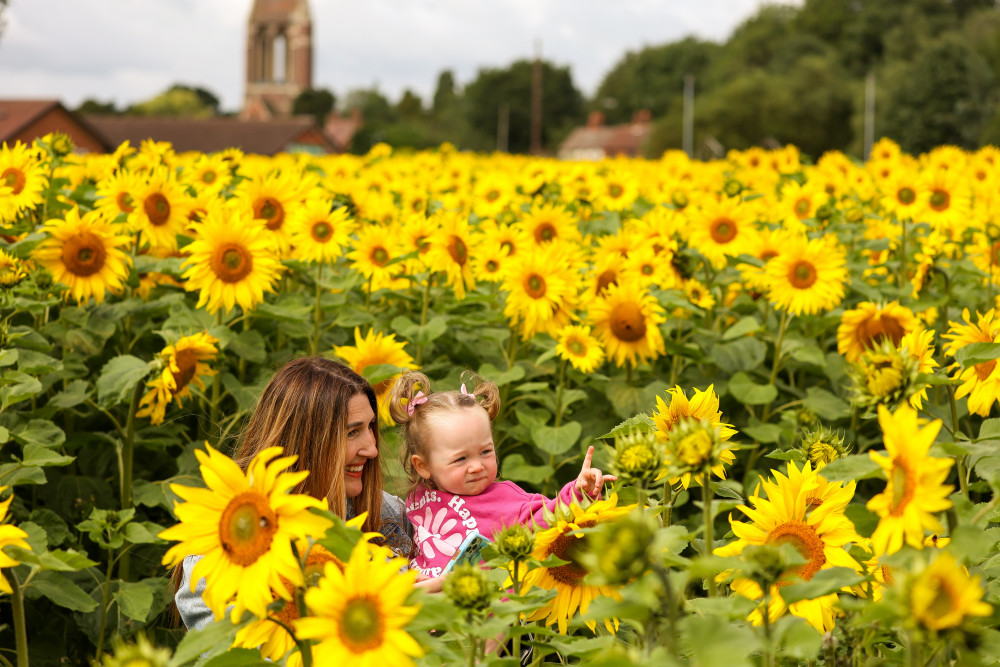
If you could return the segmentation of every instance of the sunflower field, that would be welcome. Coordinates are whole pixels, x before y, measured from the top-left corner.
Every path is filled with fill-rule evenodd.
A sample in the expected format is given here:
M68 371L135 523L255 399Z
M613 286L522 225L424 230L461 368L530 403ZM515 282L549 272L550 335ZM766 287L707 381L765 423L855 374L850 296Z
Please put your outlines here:
M660 159L575 163L535 157L460 153L447 144L432 152L396 153L382 144L363 156L176 154L168 143L124 144L110 155L76 154L65 135L0 148L0 663L164 666L485 664L692 665L975 665L1000 663L1000 367L1000 149L967 152L947 145L915 157L883 138L864 164L836 152L808 162L794 149L733 151L723 161L699 162L670 151ZM557 508L544 526L512 526L495 536L482 567L456 567L439 595L415 589L416 574L352 520L337 518L320 500L287 492L307 474L272 447L242 470L228 457L263 386L282 363L306 355L334 355L368 378L382 399L405 369L420 369L441 389L455 389L468 368L501 387L501 413L493 425L502 478L551 497L578 473L589 446L596 446L595 466L619 478L594 502ZM206 602L217 622L187 634L172 616L170 568L192 553L205 554ZM406 495L395 426L384 408L382 465L390 494Z

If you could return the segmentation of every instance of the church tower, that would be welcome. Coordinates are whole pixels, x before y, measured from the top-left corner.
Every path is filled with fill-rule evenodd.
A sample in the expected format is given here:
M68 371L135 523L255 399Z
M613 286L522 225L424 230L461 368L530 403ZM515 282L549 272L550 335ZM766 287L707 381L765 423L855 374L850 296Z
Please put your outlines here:
M301 92L312 87L312 23L307 0L254 0L248 23L245 102L240 118L252 120L265 120L291 116L294 101Z

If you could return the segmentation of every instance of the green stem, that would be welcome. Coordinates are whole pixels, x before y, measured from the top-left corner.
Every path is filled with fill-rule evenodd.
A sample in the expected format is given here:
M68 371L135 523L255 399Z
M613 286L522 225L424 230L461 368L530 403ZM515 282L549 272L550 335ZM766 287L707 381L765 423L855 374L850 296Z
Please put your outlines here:
M902 290L907 281L906 268L906 236L907 232L906 221L905 217L900 220L901 227L900 240L900 250L899 281L898 286L902 292Z
M126 424L125 438L119 452L121 509L127 509L133 507L132 490L132 485L134 469L135 415L145 387L144 383L138 382L135 387ZM119 576L124 581L129 581L130 565L130 556L126 550L120 555Z
M714 541L714 524L711 507L712 501L711 480L710 482L711 471L706 469L702 476L703 490L703 513L705 525L704 545L703 554L706 559L711 555ZM715 577L709 574L708 579L708 597L716 597L716 588Z
M764 667L772 667L774 663L774 657L772 651L772 632L769 615L770 616L769 610L770 586L768 586L768 590L764 591L762 616L765 640L764 651Z
M985 506L972 518L971 523L973 525L977 524L982 519L1000 503L1000 494L995 493L989 503Z
M219 415L221 388L221 368L213 377L209 418L210 422L208 426L209 439L212 441L213 446L218 447L219 443L219 437L217 433L216 426L218 422ZM223 312L221 309L216 312L216 325L222 326L223 322Z
M469 635L470 642L469 659L469 667L475 667L478 650L478 640L473 631L470 630ZM470 620L470 626L471 624L471 618Z
M28 667L29 663L28 645L24 607L24 598L17 575L11 572L8 578L12 591L11 598L12 614L13 618L18 667Z
M318 354L318 349L320 333L321 313L321 299L322 295L321 284L321 280L323 264L320 261L317 265L315 284L314 328L312 340L312 354Z
M561 359L559 369L559 375L556 402L555 422L554 426L558 429L561 424L563 413L562 401L564 388L565 373L566 361Z
M965 462L965 456L956 454L955 458L957 467L957 472L961 491L966 498L970 498ZM956 439L959 432L959 423L954 385L948 385L947 389L949 394L953 431L952 436Z
M516 559L513 562L513 568L511 577L513 584L513 588L515 596L520 596L521 584L519 567L521 562ZM520 661L521 645L521 634L519 631L512 639L513 643L512 652L513 657ZM517 627L521 627L523 622L518 614Z
M109 608L110 588L113 564L114 562L113 553L109 550L108 557L108 565L104 582L102 588L101 613L96 656L99 660L103 655L103 650L107 620L107 616Z
M664 483L663 494L663 505L664 509L662 515L662 525L667 526L671 525L672 509L674 498L673 489L668 478Z
M423 295L421 310L420 326L422 330L426 324L428 313L433 274L429 271ZM423 344L418 343L415 362L418 367L422 365Z
M677 640L676 631L676 614L677 610L672 587L669 577L669 570L659 565L654 565L654 570L663 585L664 591L664 597L663 601L667 608L666 612L669 628L668 627L666 647L669 656L676 656L676 651L675 649Z
M787 310L783 310L778 335L775 342L774 358L769 380L769 385L774 385L780 366L782 355L782 346L785 333L787 329L790 318L789 314ZM771 415L771 407L769 403L764 409L762 417L762 422L767 422Z

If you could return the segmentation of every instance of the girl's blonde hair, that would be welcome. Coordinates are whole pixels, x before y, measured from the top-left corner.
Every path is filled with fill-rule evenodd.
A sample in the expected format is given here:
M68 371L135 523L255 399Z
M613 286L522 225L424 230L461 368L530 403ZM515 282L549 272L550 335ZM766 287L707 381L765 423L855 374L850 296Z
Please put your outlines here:
M397 381L389 395L389 408L392 419L400 426L404 444L401 449L402 465L410 483L409 495L421 484L434 488L433 481L421 478L412 464L412 457L415 453L427 461L431 444L429 424L434 415L458 411L464 409L483 409L491 422L498 416L500 408L500 397L498 387L494 382L484 379L470 371L462 372L461 379L465 386L473 384L474 388L468 393L457 390L431 392L431 381L422 373L408 370ZM415 406L411 413L408 408L419 391L427 397L427 401Z

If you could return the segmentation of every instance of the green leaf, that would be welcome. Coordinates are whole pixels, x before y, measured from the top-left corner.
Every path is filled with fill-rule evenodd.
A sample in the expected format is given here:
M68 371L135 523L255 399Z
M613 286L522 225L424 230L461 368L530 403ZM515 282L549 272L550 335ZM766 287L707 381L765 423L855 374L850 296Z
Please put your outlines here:
M164 528L152 522L130 522L125 527L124 534L127 541L134 544L147 543L161 543L165 541L157 537L158 532L163 532Z
M711 358L720 368L728 373L736 373L740 371L749 371L761 367L766 357L767 347L763 342L755 338L747 337L730 342L712 346L710 353Z
M803 405L824 420L835 420L849 417L851 413L850 405L845 400L826 390L810 386L807 390L807 396L803 401Z
M632 432L648 432L655 429L655 425L653 419L647 414L643 413L630 418L624 421L607 433L595 439L613 439Z
M1000 359L1000 343L986 342L974 343L965 346L956 352L954 356L956 361L962 365L963 369L968 368L977 364Z
M978 439L980 440L994 438L1000 438L1000 419L993 418L984 420L981 424Z
M286 299L279 304L260 303L254 312L254 316L266 319L276 320L300 325L306 322L312 322L313 308L308 305L291 303ZM312 330L302 327L304 333L303 336Z
M1000 537L1000 528L983 529L968 525L959 525L952 534L949 550L965 562L970 564L981 563L992 550Z
M13 365L17 362L19 355L18 349L4 349L0 351L0 367L4 367Z
M757 331L761 329L761 325L757 318L752 316L746 316L733 325L727 328L722 337L724 341L729 341Z
M390 329L404 338L409 339L415 338L419 326L409 318L403 315L398 315L390 322Z
M778 425L766 423L757 423L741 428L741 432L749 437L758 443L770 444L779 442L782 429Z
M64 456L53 450L36 444L29 444L24 447L23 454L22 464L26 466L41 467L55 467L69 465L77 458L73 456Z
M881 476L882 468L866 454L861 455L851 455L834 461L823 468L822 474L828 481L837 482L845 482L877 477Z
M865 580L865 576L845 567L834 567L818 571L809 581L791 584L781 589L781 598L789 605L802 600L813 599L836 592L842 588L855 585Z
M145 378L150 371L150 365L135 356L129 355L119 355L106 363L102 369L96 383L99 404L105 408L113 406L131 398L131 394L137 384Z
M0 411L4 410L10 406L33 397L42 391L42 385L37 378L18 371L7 371L0 380L4 384L0 389Z
M25 373L38 376L61 370L63 366L61 361L40 352L29 350L19 350L17 361L18 370Z
M72 537L72 534L67 523L55 512L49 509L40 508L33 510L29 516L29 520L44 529L49 545L59 545Z
M254 407L260 394L260 388L253 386L244 386L235 376L230 373L224 373L221 377L222 384L227 392L233 397L237 404L237 412L241 414L251 411Z
M144 622L148 616L154 601L154 594L160 586L156 580L146 580L135 582L120 582L114 598L118 603L121 610L127 617L137 621Z
M268 667L275 664L264 659L258 649L230 648L227 652L210 659L206 662L202 663L200 667Z
M483 377L491 380L499 387L523 379L526 373L524 367L516 365L506 371L501 372L500 370L490 363L484 363L478 370L478 374Z
M421 327L419 325L412 339L415 343L422 345L428 344L435 340L445 333L448 329L448 317L443 315L434 317Z
M503 477L510 480L527 482L538 487L555 473L550 465L537 465L527 463L522 455L514 453L504 458L501 467L501 472Z
M39 563L44 570L61 571L77 571L98 565L98 563L90 559L84 554L71 549L69 550L55 550L46 552L39 555Z
M345 305L337 308L336 326L348 330L365 325L369 325L374 321L374 317L368 310L359 306Z
M72 408L85 402L88 398L91 392L89 385L85 380L76 379L70 382L63 391L59 392L48 401L47 405L62 409L67 409Z
M694 659L693 663L703 667L740 667L752 665L750 658L757 641L754 635L747 626L739 626L722 622L717 618L693 616L687 616L679 622L682 633L682 640Z
M826 358L822 350L817 346L811 343L807 343L796 347L790 351L789 356L794 360L822 368L826 363Z
M66 438L64 431L49 420L33 419L11 432L11 436L17 441L25 445L37 445L43 447L58 447L64 443Z
M54 571L40 571L32 581L31 588L40 593L57 605L74 611L85 612L91 612L97 608L98 603L80 587L66 576Z
M368 380L370 384L374 386L399 374L406 370L404 367L397 366L390 364L376 364L367 366L363 369L361 374Z
M239 333L231 337L228 343L227 350L231 351L240 358L253 363L262 363L266 361L267 356L264 337L256 330L251 329Z
M815 629L802 619L788 615L779 620L775 633L783 656L794 658L800 663L814 660L822 648L823 638Z
M753 405L765 405L771 403L777 398L778 392L775 386L770 384L759 384L753 381L746 373L741 372L734 375L730 380L728 390L733 397L746 404Z
M531 429L532 440L537 447L552 455L558 455L566 452L577 442L582 432L582 427L579 422L571 421L558 427L542 426L536 426Z
M172 509L173 503L167 496L165 492L169 480L152 483L146 480L134 480L133 485L132 494L133 500L136 505L144 505L150 507L163 507L167 509Z
M13 486L21 484L31 484L42 485L46 483L47 479L43 470L40 468L28 466L24 466L20 463L0 464L0 484L8 486Z
M175 650L172 658L168 664L169 667L180 667L201 658L210 658L227 652L232 644L236 634L240 628L256 619L250 614L244 614L244 620L238 624L231 623L229 613L221 621L211 623L203 629L190 631L186 633Z

